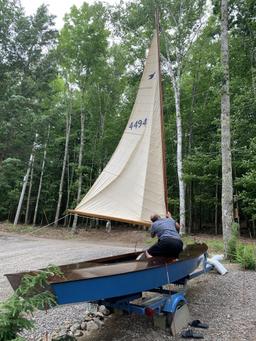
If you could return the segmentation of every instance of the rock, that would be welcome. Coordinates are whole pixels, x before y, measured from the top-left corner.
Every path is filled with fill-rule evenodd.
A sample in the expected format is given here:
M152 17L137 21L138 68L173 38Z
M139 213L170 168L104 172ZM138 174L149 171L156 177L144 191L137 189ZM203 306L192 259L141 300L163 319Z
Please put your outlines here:
M94 321L97 325L99 329L104 323L103 321L97 318L94 318Z
M98 305L93 303L90 303L89 308L90 313L96 314L96 313L98 310Z
M85 314L84 321L86 322L91 321L93 318L93 316L90 316L88 313L86 316Z
M87 331L91 331L96 330L100 327L97 326L99 325L94 322L96 321L89 321L87 324Z
M98 311L104 315L106 316L110 315L110 311L103 305L99 306L99 307Z
M51 335L51 339L54 340L65 340L65 338L67 335L66 329L61 329L60 331L56 332L56 331Z
M80 323L75 323L70 327L70 331L74 333L75 331L80 329Z
M87 321L86 323L85 321L81 323L81 330L86 330L87 328Z
M62 336L59 335L57 338L52 338L52 341L75 341L76 339L74 337L67 334L66 334Z
M53 339L59 336L59 332L55 331L54 330L51 334L51 338Z
M71 321L65 320L67 321L64 321L63 325L68 328L69 327L72 325Z
M104 316L102 312L98 312L96 313L96 317L97 317L101 320L105 319L104 318Z
M76 330L74 334L75 337L78 337L83 336L83 332L80 330Z

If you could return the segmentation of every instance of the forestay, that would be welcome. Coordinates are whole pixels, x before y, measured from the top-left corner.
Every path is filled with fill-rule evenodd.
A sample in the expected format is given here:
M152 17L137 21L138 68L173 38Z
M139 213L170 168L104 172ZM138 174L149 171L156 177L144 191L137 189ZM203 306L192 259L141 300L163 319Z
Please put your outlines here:
M155 33L149 50L143 74L134 106L127 125L120 141L115 151L110 160L92 187L75 209L70 212L80 215L97 217L120 221L124 221L141 224L148 224L150 221L150 214L157 213L163 216L166 212L166 206L165 197L166 193L165 182L165 174L163 158L162 128L161 107L161 87L159 71L158 35Z

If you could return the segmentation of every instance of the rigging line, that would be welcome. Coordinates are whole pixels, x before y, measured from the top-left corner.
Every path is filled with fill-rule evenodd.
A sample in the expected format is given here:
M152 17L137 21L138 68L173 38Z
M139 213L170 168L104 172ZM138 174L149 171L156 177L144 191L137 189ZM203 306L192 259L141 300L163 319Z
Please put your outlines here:
M49 226L54 224L56 222L55 221L52 222L46 225L33 230L32 232L28 233L29 234L33 234L33 233L38 231ZM69 216L71 215L69 214L66 215L60 218L56 221L57 223L58 222L64 219Z
M167 278L167 284L170 284L170 280L169 275L167 263L165 263L166 272Z

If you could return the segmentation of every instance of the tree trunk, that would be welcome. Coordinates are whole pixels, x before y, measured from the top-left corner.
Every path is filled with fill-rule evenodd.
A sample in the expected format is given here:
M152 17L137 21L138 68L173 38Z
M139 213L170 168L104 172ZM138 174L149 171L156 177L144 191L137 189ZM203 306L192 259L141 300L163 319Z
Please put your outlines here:
M99 148L101 152L100 156L101 156L98 161L98 170L99 174L101 173L103 168L104 168L103 159L104 161L104 154L102 149L103 143L103 138L104 134L106 113L102 109L101 98L101 94L99 86L98 85L99 109L100 116L99 127Z
M189 114L189 132L188 151L188 155L190 155L191 154L193 137L193 120L194 106L195 100L196 84L198 80L198 69L194 78L193 82L192 95L191 106ZM188 189L188 230L188 234L190 234L192 230L192 181L190 181Z
M65 172L67 160L68 150L69 141L71 124L71 112L68 112L66 118L66 136L65 147L63 163L62 167L62 171L59 189L59 194L56 212L54 224L55 228L56 227L58 226L58 222L60 213L61 202L63 193L63 188Z
M68 165L67 169L68 173L67 176L68 180L67 191L66 211L69 209L69 205L70 199L71 190L73 187L74 180L74 176L75 170L74 169L75 167L73 163L71 167ZM65 226L69 227L72 219L71 215L66 215L64 221L64 226ZM74 149L73 154L73 160L76 160L76 152ZM68 159L67 163L69 164L69 153L68 155Z
M78 166L79 176L78 183L77 200L77 204L79 203L81 198L82 180L82 170L81 172L83 154L84 144L84 126L85 116L83 110L81 110L81 116L80 114L81 122L81 127L80 142L79 159ZM72 232L75 233L76 231L78 217L76 214L74 217L72 228Z
M175 99L176 119L177 141L177 168L179 187L179 209L180 219L181 233L186 233L185 216L185 186L183 178L183 169L182 146L183 141L182 126L182 122L180 108L180 88L181 66L181 61L177 59L177 70L175 73L174 71L169 52L167 46L166 41L165 43L166 52L167 56L168 68L172 83L174 94Z
M69 207L70 193L70 187L71 189L70 182L70 175L69 158L69 153L68 151L67 158L67 163L66 161L67 165L66 169L67 171L67 190L66 207L66 211ZM67 214L64 219L64 221L63 225L66 227L68 226L69 228L69 218L68 220L69 216Z
M251 69L252 87L254 95L255 97L256 95L256 59L255 48L252 48L250 52ZM252 43L254 40L254 33L250 33L250 38Z
M30 201L32 188L33 181L34 167L34 162L35 156L34 154L32 159L31 166L31 170L30 174L29 189L27 199L26 211L25 218L25 224L28 224L29 216Z
M44 149L43 158L41 169L40 179L39 184L37 196L35 208L33 220L33 226L35 226L37 217L38 208L40 197L42 185L43 178L45 166L46 160L47 151L47 147L49 139L50 131L50 124L48 127L47 139L45 143Z
M232 172L231 149L230 122L230 105L229 82L229 65L228 32L228 0L222 0L221 3L221 58L223 73L223 79L221 99L221 140L222 162L222 223L223 231L224 249L225 255L227 255L228 243L231 237L231 230L233 219L233 195Z
M215 194L215 213L214 217L215 229L215 235L219 234L218 233L218 177L216 177Z
M18 222L22 205L24 198L25 192L27 185L29 177L30 171L31 171L31 167L33 160L36 146L37 136L38 136L36 132L35 141L33 144L33 146L29 161L27 171L25 176L24 176L22 189L16 213L14 221L14 226L16 226Z
M175 98L176 118L177 140L177 169L178 173L179 191L180 218L180 222L181 228L183 233L186 233L185 216L185 186L183 178L183 169L182 146L182 141L183 137L182 130L182 124L180 108L180 83L179 74L176 79L175 84L173 84Z

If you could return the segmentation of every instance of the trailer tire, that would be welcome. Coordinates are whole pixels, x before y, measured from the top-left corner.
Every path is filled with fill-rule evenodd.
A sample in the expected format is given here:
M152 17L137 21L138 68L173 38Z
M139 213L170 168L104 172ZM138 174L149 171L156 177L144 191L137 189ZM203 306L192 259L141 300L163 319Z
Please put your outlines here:
M166 328L171 332L169 333L173 336L175 336L175 333L174 335L173 330L176 328L173 325L175 315L178 310L185 304L187 303L184 301L180 301L176 307L175 311L173 312L167 313L166 316Z

